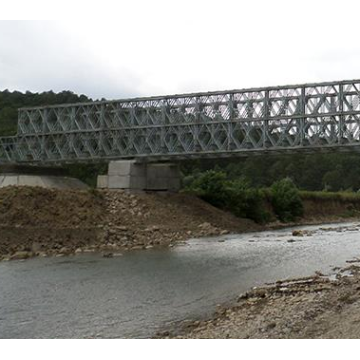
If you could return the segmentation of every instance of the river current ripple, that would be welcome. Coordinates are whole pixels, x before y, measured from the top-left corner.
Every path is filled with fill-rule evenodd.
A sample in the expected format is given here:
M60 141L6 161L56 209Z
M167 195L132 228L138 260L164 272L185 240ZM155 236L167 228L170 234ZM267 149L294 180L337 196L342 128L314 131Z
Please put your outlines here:
M186 245L164 250L133 251L114 258L104 258L99 254L89 254L63 258L36 258L24 261L0 262L0 338L150 338L155 332L183 319L195 319L213 312L217 304L229 301L252 287L280 279L310 275L317 270L330 275L336 266L344 266L346 261L360 255L360 224L342 224L300 227L314 232L311 236L293 237L291 229L233 235L211 238L190 240Z

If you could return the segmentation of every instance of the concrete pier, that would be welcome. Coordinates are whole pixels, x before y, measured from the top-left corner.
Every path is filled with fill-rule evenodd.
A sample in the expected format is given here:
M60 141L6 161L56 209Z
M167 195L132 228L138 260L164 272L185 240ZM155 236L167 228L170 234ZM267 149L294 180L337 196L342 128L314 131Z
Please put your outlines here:
M180 176L178 164L158 163L160 164L146 163L140 163L133 160L121 160L119 161L112 161L109 163L108 174L98 176L97 181L97 187L99 188L137 190L168 191L178 191L180 187Z

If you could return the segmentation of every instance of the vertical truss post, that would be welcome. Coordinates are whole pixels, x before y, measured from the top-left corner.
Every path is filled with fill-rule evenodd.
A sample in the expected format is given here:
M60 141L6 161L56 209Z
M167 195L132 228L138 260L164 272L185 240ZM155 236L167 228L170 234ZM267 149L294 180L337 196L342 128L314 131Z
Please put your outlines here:
M343 111L344 99L343 88L343 84L340 83L339 86L339 99L338 97L339 105L339 113L340 111L338 130L338 144L341 145L342 143L343 134L344 130L344 122L345 124Z
M46 158L46 136L45 136L48 120L48 109L44 109L42 115L42 123L41 140L41 148L40 157L43 162Z
M269 90L265 90L265 94L263 108L263 148L266 148L266 141L269 129L269 118L270 114L269 107L269 96L270 98Z
M331 143L335 143L337 139L336 138L336 116L334 115L336 112L336 104L335 97L331 97L330 100L330 111L331 115L330 120L331 118L330 127L330 139Z
M162 125L163 125L160 130L160 149L161 153L165 154L166 153L166 149L165 140L166 132L165 127L168 122L167 114L166 113L169 106L170 105L166 105L166 110L162 115Z
M199 139L200 131L200 127L199 123L201 122L200 111L200 97L198 96L196 96L195 101L195 106L194 110L195 122L194 129L192 132L193 137L194 147L195 152L199 152L201 151L201 147Z
M100 157L106 154L104 146L105 134L104 136L105 124L105 104L101 104L100 111L100 123L99 130L97 138L98 142L98 156L100 156Z
M71 130L70 129L69 140L69 150L72 155L72 156L76 157L77 156L75 140L75 131L77 127L76 124L76 110L75 106L72 106L71 109L69 119L70 122L69 127Z
M300 114L301 116L299 121L300 125L299 130L298 128L300 139L299 143L301 147L302 146L304 145L305 133L306 113L306 90L305 86L302 86L301 89L301 93L300 110Z
M229 113L229 120L227 128L227 150L231 150L232 143L233 127L233 123L235 119L234 102L234 94L231 93L229 97L228 107Z

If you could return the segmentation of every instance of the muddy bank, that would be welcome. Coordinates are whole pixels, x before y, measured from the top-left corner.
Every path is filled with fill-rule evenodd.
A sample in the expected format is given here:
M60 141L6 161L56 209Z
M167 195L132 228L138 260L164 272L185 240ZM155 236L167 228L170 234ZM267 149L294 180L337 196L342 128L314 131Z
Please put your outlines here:
M255 288L239 297L234 305L228 306L219 306L212 318L199 321L184 321L174 330L166 331L158 334L157 338L230 338L243 339L254 338L258 339L271 338L360 338L360 268L358 259L349 260L349 266L338 270L337 275L331 278L326 277L319 273L309 277L283 280L263 287Z
M342 199L322 198L315 198L317 197L312 198L309 196L303 196L304 213L306 218L311 219L322 219L341 217L346 218L356 216L360 217L360 205L359 201L355 196L353 199L349 198Z
M0 190L0 259L4 260L53 255L61 256L84 252L101 251L106 256L111 256L116 252L134 249L148 249L155 246L172 246L177 242L193 237L217 235L233 232L255 231L262 228L248 219L241 219L220 210L191 195L166 193L132 194L120 191L87 191L61 190L25 187L7 187Z

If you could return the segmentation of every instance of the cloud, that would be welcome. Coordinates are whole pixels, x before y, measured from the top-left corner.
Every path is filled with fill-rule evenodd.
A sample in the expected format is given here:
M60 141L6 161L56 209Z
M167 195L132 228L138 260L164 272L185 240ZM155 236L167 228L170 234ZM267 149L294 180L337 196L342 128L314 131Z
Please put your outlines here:
M353 1L343 0L341 6L335 1L329 0L325 11L320 2L305 0L298 6L289 6L290 2L281 0L250 2L224 0L220 2L208 0L205 7L202 2L184 0L180 2L146 1L133 0L114 7L101 6L94 9L95 13L80 14L70 21L58 21L0 22L0 88L37 91L51 90L58 91L68 89L78 93L84 93L94 98L117 98L262 86L359 78L360 46L353 35L357 33L357 11L350 11ZM110 16L104 17L105 11Z
M96 98L132 96L136 94L136 85L139 81L128 71L124 71L120 74L115 74L106 67L106 63L99 63L93 53L74 41L65 31L61 31L61 28L50 22L34 22L0 22L0 87L15 90L43 91L48 90L60 91L65 89L69 89L79 93L85 93Z

